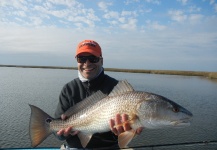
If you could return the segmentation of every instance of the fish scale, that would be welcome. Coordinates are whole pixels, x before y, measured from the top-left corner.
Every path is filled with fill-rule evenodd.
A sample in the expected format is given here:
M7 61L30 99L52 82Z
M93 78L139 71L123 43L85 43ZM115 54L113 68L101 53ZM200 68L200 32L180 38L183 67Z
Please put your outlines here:
M115 118L116 114L128 114L128 122L132 129L130 131L126 131L119 135L118 139L119 147L122 148L126 147L135 135L137 127L144 127L147 129L152 129L166 127L179 127L186 126L190 124L190 119L193 114L186 109L172 101L162 96L156 94L145 92L135 91L130 84L126 81L119 81L119 82L108 96L106 96L100 91L85 99L71 108L65 113L68 119L64 120L58 120L53 119L39 108L35 106L30 105L32 111L30 121L30 136L33 148L41 143L44 139L52 133L60 130L65 128L72 127L72 131L79 131L78 136L80 140L83 147L85 148L94 133L101 133L105 132L110 131L109 120Z
M84 110L75 115L70 117L67 122L72 126L74 130L78 130L82 132L88 131L89 132L93 132L100 131L100 129L106 130L104 128L105 126L108 130L109 129L108 118L114 118L116 114L121 113L119 114L124 114L124 113L129 115L129 118L131 118L131 114L135 109L136 105L136 101L132 95L132 92L128 94L122 95L114 98L110 97L104 99L100 101L95 105L94 106ZM53 130L57 131L65 127L65 125L63 126L59 126L62 122L57 121L53 121L52 124ZM95 114L100 114L100 116L96 117ZM92 126L88 126L91 122ZM133 97L131 98L129 100L129 97ZM128 100L125 99L128 98Z

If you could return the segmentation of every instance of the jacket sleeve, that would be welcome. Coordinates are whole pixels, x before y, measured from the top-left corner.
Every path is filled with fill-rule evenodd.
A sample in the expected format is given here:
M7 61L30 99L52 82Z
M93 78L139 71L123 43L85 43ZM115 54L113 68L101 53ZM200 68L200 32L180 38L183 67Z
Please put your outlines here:
M75 79L65 85L62 89L59 96L59 101L54 115L56 119L60 119L62 114L63 114L71 107L77 103L77 101L80 101L81 97L80 98L79 94L82 87L77 84L77 79ZM63 136L59 136L55 133L53 134L60 140L64 140L70 137L72 136L70 135L67 137Z
M59 96L59 100L55 113L55 118L60 119L62 114L67 110L70 106L69 98L67 94L67 90L66 86L68 85L65 85L62 90Z
M68 97L66 93L66 85L65 85L62 90L59 96L59 100L55 113L55 117L56 119L60 119L62 114L70 107ZM64 140L68 138L66 137L62 135L63 136L58 136L56 132L52 133L60 140Z
M59 96L59 100L55 113L55 118L60 118L63 113L67 111L70 107L74 106L75 104L79 102L83 99L85 98L86 91L85 90L85 89L80 82L78 78L75 79L65 85L61 91Z

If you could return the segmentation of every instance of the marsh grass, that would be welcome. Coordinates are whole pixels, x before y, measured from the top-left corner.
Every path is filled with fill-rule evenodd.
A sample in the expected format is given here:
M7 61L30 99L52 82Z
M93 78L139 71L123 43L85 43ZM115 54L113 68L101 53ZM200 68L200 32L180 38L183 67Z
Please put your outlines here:
M211 72L195 71L186 71L170 70L146 70L130 69L123 69L109 68L105 68L106 71L124 72L139 73L156 74L175 75L192 76L200 76L209 78L213 79L217 79L217 72Z
M109 68L105 68L105 71L117 72L121 72L138 73L155 74L175 75L192 76L199 76L206 77L212 79L217 79L217 72L212 72L194 71L187 71L169 70L151 70L133 69L127 69ZM0 65L0 67L12 67L29 68L37 68L54 69L68 69L77 70L77 67L66 67L48 66L33 66L15 65Z

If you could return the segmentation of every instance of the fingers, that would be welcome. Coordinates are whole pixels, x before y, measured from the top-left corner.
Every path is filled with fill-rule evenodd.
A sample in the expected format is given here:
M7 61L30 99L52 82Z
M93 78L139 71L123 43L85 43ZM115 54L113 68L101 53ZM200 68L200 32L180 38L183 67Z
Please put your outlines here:
M63 135L66 136L67 136L71 133L72 127L69 127L65 129L65 131Z
M122 116L123 124L124 122L123 127L124 131L128 131L131 130L130 124L126 122L128 121L128 115L124 114Z
M64 129L62 129L58 131L57 134L59 136L63 135L64 133Z
M115 123L118 134L118 135L123 132L124 132L124 129L122 125L121 126L122 122L122 116L121 118L120 114L117 114L115 118Z
M62 114L61 117L62 120L66 120L67 118L68 117L64 114Z
M115 117L115 119L110 119L110 128L112 132L116 135L118 135L126 131L131 130L131 128L129 124L128 122L127 124L128 119L128 115L124 114L122 116L119 114L118 113Z
M138 135L142 133L140 132L142 132L144 128L142 127L141 127L136 130L136 134L138 134Z
M121 114L123 115L117 114L115 117L115 119L110 119L110 122L109 123L111 131L116 135L120 135L122 133L126 131L128 131L132 129L129 122L129 118L127 114ZM136 134L140 134L142 132L143 128L144 127L139 127L141 128L136 129Z
M59 130L57 133L58 136L65 135L63 136L67 136L71 134L71 135L75 135L78 134L79 131L76 131L72 132L72 127L67 127L69 128ZM66 120L67 118L68 117L64 114L62 114L61 117L62 120Z
M79 133L79 131L74 131L70 133L72 136L73 136Z
M110 119L110 123L109 121L111 131L116 135L118 135L118 131L117 130L114 126L115 126L115 120L114 119Z
M71 133L72 127L67 127L69 128L59 130L57 133L58 136L65 135L63 136L67 136Z

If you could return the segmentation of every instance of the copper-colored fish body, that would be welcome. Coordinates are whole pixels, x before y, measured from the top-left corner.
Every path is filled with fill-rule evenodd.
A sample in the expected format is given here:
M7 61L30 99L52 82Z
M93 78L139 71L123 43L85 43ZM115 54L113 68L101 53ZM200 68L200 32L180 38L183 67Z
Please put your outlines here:
M79 138L83 147L87 147L86 146L94 133L100 133L110 131L109 122L110 118L115 118L116 114L128 114L129 122L133 130L123 133L118 137L120 147L125 147L131 141L135 134L135 130L139 127L152 128L171 127L175 127L189 125L189 119L193 116L189 111L172 101L162 96L150 93L144 92L135 91L129 83L125 81L120 81L114 88L108 96L99 91L81 102L77 104L68 110L65 114L69 118L66 120L55 120L38 108L36 106L30 105L32 112L30 122L30 135L33 147L38 145L48 136L53 132L57 132L61 129L69 127L73 127L73 131L75 130L80 131L78 135Z

